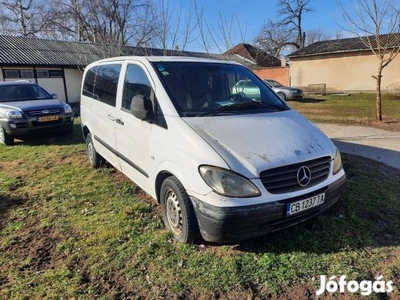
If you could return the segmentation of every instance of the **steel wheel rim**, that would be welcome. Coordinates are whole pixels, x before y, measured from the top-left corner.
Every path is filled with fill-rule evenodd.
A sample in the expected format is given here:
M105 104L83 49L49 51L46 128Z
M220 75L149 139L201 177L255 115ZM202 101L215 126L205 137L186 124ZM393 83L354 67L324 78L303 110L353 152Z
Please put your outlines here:
M94 147L92 143L93 142L89 142L87 146L88 156L90 162L92 163L94 162L94 158L95 152Z
M174 234L180 234L182 230L182 211L179 202L178 198L174 191L170 189L171 190L168 190L165 196L166 201L165 202L166 216L168 223L170 226Z
M0 142L3 143L5 142L5 137L4 130L0 125Z

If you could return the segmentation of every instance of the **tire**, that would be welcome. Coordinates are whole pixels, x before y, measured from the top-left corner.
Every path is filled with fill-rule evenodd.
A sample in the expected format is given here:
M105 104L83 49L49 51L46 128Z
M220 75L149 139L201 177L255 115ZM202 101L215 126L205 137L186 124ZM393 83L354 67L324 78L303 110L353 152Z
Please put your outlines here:
M13 145L14 143L14 138L5 132L4 128L0 125L0 143L4 145Z
M160 199L162 210L162 215L165 226L171 231L174 238L177 242L184 243L194 243L199 237L199 229L192 203L183 186L176 177L173 176L166 178L162 184L161 189Z
M277 94L281 99L285 101L286 99L286 95L284 93L280 92L277 93Z
M94 168L99 168L101 165L103 161L103 158L97 152L94 146L91 134L89 132L86 137L86 149L88 158L90 165Z

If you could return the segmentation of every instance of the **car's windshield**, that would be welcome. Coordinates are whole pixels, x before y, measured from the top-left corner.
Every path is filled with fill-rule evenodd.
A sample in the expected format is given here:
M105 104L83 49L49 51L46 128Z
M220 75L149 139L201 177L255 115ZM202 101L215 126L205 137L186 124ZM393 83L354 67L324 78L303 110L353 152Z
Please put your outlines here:
M284 87L282 84L274 80L265 80L270 86L275 87Z
M248 69L240 65L217 63L195 62L156 62L154 66L176 108L180 115L189 117L200 116L207 116L221 114L241 114L280 111L289 109L287 105L256 76Z
M53 97L43 89L36 85L31 85L15 84L13 85L0 85L0 102L11 102L18 101L37 100L50 99Z

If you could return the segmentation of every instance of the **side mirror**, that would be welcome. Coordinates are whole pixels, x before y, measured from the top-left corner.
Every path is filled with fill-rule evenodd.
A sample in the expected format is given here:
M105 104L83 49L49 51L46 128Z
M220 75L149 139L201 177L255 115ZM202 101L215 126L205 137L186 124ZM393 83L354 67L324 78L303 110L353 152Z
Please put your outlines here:
M52 99L57 99L58 97L58 95L54 93L52 94L51 95Z
M153 119L153 106L151 100L142 95L137 95L132 98L130 109L131 113L137 118L141 120L151 122Z

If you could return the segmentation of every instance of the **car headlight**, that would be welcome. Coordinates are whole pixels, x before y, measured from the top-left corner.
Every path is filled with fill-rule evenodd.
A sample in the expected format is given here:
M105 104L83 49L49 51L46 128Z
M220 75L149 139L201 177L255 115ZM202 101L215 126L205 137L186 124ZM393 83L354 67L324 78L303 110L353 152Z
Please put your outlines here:
M0 114L4 116L5 118L12 119L16 119L23 118L22 112L16 109L2 109L1 111L0 109Z
M341 156L340 152L338 148L336 148L336 154L333 163L333 169L332 171L333 175L337 174L342 168L343 167L342 162Z
M218 194L229 197L235 197L239 198L254 197L261 195L260 191L259 191L255 185L246 178L232 171L216 167L208 166L202 166L198 169L202 177L207 184L212 190Z
M65 104L64 107L64 112L67 114L72 113L72 109L70 105L69 104Z

